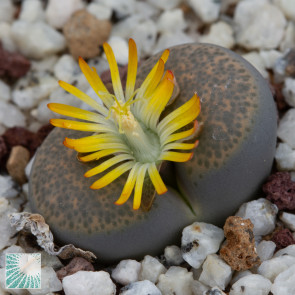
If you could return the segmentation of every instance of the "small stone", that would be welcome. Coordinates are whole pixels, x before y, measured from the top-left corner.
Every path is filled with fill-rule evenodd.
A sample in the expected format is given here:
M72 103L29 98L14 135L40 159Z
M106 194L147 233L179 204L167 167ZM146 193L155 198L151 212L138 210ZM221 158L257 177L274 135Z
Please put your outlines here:
M3 197L8 199L13 198L15 198L19 193L16 184L13 180L11 176L8 176L0 175L0 197Z
M283 37L286 24L286 20L283 14L279 8L265 1L257 1L250 0L239 2L235 10L234 18L237 28L237 41L239 45L243 46L247 49L274 49L278 47Z
M160 275L159 280L157 287L159 288L163 295L175 294L180 295L192 295L192 292L191 285L193 281L193 275L192 273L187 271L187 269L179 267L174 266L169 268L167 272L164 274Z
M117 61L118 65L127 65L128 63L128 57L129 53L128 44L125 39L122 38L117 36L112 36L108 41L108 43L111 47L114 53L116 61Z
M232 285L240 279L244 277L252 274L253 273L249 270L247 270L243 271L235 272L234 276L233 276L231 281L230 284Z
M229 49L233 47L235 43L234 36L234 32L231 26L226 23L222 21L219 21L219 22L212 24L210 27L209 33L206 35L201 36L200 41L204 43L209 43L219 45Z
M12 32L13 38L17 46L19 51L25 56L29 58L36 59L40 59L59 52L65 49L66 43L63 35L42 21L31 23L19 20L13 23L12 28Z
M276 76L277 79L281 79L287 76L295 77L295 49L293 48L289 48L282 57L277 60L275 65L274 69Z
M85 10L79 10L72 15L65 25L63 29L64 34L66 39L71 53L73 57L77 59L80 56L84 58L89 58L97 56L100 52L99 46L103 44L103 42L107 41L109 37L111 29L111 23L107 20L100 20Z
M62 285L52 267L42 267L41 272L41 288L40 290L34 289L29 289L30 294L37 295L46 295L51 292L55 292L63 290L62 289Z
M291 231L288 229L281 229L274 233L271 239L276 245L276 250L279 250L288 246L292 244L295 244L295 240L293 236Z
M169 265L173 265L177 266L181 264L184 261L182 256L181 249L177 246L173 245L171 246L167 246L164 251L164 255L167 263Z
M110 20L112 14L112 10L110 7L102 5L101 4L92 2L86 7L87 11L96 17L97 19L102 20Z
M271 289L272 283L267 279L260 275L256 274L252 274L244 277L239 280L235 283L233 284L230 290L229 295L268 295Z
M279 210L285 210L283 209L294 210L295 208L295 182L291 181L289 172L278 172L273 174L268 178L266 183L263 186L263 190L266 195L266 198L272 202L277 206Z
M279 209L269 201L264 198L260 198L256 200L242 204L238 211L235 215L240 217L244 219L250 219L254 227L253 232L255 236L264 235L271 233L275 229L276 215Z
M19 19L24 21L31 22L41 21L45 19L45 13L44 15L43 5L41 1L37 0L26 0L22 2L21 9L19 17Z
M294 150L286 143L279 143L276 150L275 157L276 162L278 170L281 171L286 171L295 170L295 150Z
M15 8L13 4L13 1L9 0L1 0L0 3L0 22L7 22L9 23L13 21L15 10Z
M285 248L282 249L277 251L274 256L275 257L277 257L285 255L289 255L295 257L295 245L293 244L294 245L290 245Z
M110 278L110 275L106 272L102 271L96 272L80 271L72 275L65 277L62 282L65 295L79 295L83 294L92 295L116 295L116 287Z
M276 244L273 242L272 241L268 241L262 240L258 245L256 251L257 249L257 253L261 261L265 261L271 259L273 256L274 252L276 248Z
M4 22L1 23L0 21L0 38L3 49L9 52L13 52L17 51L16 46L12 38L11 24Z
M83 2L82 0L65 0L61 1L57 0L49 0L48 3L46 10L46 18L48 23L53 27L59 29L63 28L63 27L69 19L74 12L83 8L84 7Z
M25 169L30 159L30 152L25 148L21 146L14 146L12 149L6 165L7 170L12 178L18 183L21 185L27 182L27 178L25 174Z
M26 119L24 115L18 108L13 105L12 104L0 101L0 123L9 128L11 127L20 126L25 126L26 124Z
M6 101L6 102L10 100L11 96L11 91L10 86L5 83L5 82L0 79L0 101L3 100L1 101Z
M255 243L253 231L253 225L249 219L243 219L240 217L235 216L231 216L227 218L224 227L224 233L227 239L223 245L220 250L220 255L222 259L231 266L231 268L237 271L249 269L258 264L260 261L255 248Z
M196 269L199 268L207 256L207 255L212 254L217 252L224 238L224 234L222 230L214 225L200 222L196 222L191 225L186 227L185 227L182 233L181 249L183 254L183 259Z
M280 220L283 222L286 227L293 231L295 231L295 214L285 212L281 212L281 214L279 216Z
M1 135L0 138L0 164L4 163L5 166L6 164L6 160L8 153L8 148L5 142L3 137Z
M243 54L242 57L244 58L257 69L264 78L268 78L268 73L265 69L265 66L263 60L261 56L258 52L253 51L246 54Z
M294 283L295 277L295 265L294 265L292 266L291 266L287 269L279 274L276 278L271 288L271 291L273 295L287 295L294 294L295 292L295 287Z
M280 111L285 112L287 108L288 107L286 102L285 101L284 97L282 93L283 83L280 83L270 82L269 85L273 96L276 103L276 104L278 111Z
M6 259L6 254L13 253L25 253L24 249L22 247L15 245L13 245L0 252L1 253L0 256L0 268L4 268L5 267Z
M218 18L221 6L221 5L220 1L208 0L188 0L188 4L194 11L199 18L205 23L210 23L214 22Z
M85 259L81 257L76 257L72 259L69 264L68 264L57 272L57 276L61 281L67 276L72 275L78 272L79 271L94 271L94 267L93 266L90 262Z
M135 4L135 14L133 15L139 16L145 19L149 19L153 17L155 17L160 14L159 8L153 5L152 5L148 2L136 1ZM173 3L173 1L169 1L169 3ZM178 1L180 0L175 0Z
M259 53L262 59L264 65L266 69L274 69L275 65L277 60L283 56L284 55L280 52L276 50L261 50Z
M283 0L273 0L274 4L280 8L288 19L295 21L295 3L293 1Z
M170 10L180 5L181 1L182 0L163 0L159 1L155 0L150 0L146 1L148 2L154 6L155 6L163 10Z
M285 52L289 49L293 47L294 47L295 43L295 25L293 21L289 21L285 30L284 36L282 42L281 40L280 46L279 48L281 52Z
M99 2L98 3L106 6L111 8L115 13L116 17L119 19L124 18L130 15L134 14L134 8L136 1L134 0L95 0L95 2Z
M27 73L30 68L30 62L24 57L21 55L22 54L9 52L3 49L1 43L0 44L0 77L5 76L13 78L19 78L23 76Z
M34 162L35 156L33 156L30 160L28 164L26 165L25 170L25 174L27 178L28 179L29 179L32 167Z
M211 255L208 255L205 261L202 266L203 271L202 272L199 279L200 282L211 287L215 287L216 286L224 290L227 286L231 279L233 271L231 270L230 266L223 261L218 255L214 254L209 254Z
M41 267L50 267L54 269L55 270L59 269L64 266L63 265L57 256L46 253L48 252L42 251L41 254Z
M294 265L295 261L295 257L288 255L283 255L281 256L272 258L272 259L262 262L262 264L258 267L257 272L261 275L273 282L277 276L278 275L285 270L291 266Z
M80 71L78 63L75 60L72 56L68 54L63 54L58 60L54 66L54 74L57 79L67 81L67 83L73 83L75 78L77 78L73 76L77 75Z
M152 282L153 283L157 283L159 276L160 275L166 272L167 270L162 263L161 263L155 258L151 256L147 255L146 255L141 263L141 269L139 273L139 280L148 280Z
M194 295L200 295L207 294L204 292L206 292L211 288L207 286L197 280L194 280L191 285L192 293Z
M31 70L37 72L42 73L47 72L53 72L54 67L58 60L58 56L56 55L52 55L45 58L41 60L33 60L31 64Z
M285 100L291 107L295 107L295 79L291 78L286 78L285 80L285 84L282 91L285 98Z
M125 285L138 281L139 275L139 273L141 269L141 263L140 263L135 260L127 259L129 260L122 260L116 267L112 272L111 277L117 282L123 285Z
M135 282L130 284L126 286L121 289L119 294L122 295L162 295L161 291L151 282L148 280L142 280L144 281Z
M183 10L179 9L181 8L176 8L176 9L164 11L160 16L157 23L157 27L159 32L163 33L168 32L182 31L183 30L187 27L187 24L184 18L184 15Z
M227 295L227 294L223 292L220 288L216 287L214 287L210 289L203 294L206 295Z

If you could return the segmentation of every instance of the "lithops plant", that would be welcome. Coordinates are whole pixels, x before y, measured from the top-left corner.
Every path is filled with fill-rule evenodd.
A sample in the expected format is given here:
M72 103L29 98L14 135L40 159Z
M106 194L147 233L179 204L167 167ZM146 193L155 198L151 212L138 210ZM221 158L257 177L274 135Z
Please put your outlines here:
M104 47L110 66L114 90L114 95L108 93L95 71L80 59L81 69L104 104L99 104L71 85L60 81L63 88L91 105L97 112L87 112L68 106L53 104L49 106L53 111L92 123L55 119L51 122L58 127L92 132L86 135L79 132L57 128L47 138L37 153L30 180L30 202L33 210L43 215L60 243L72 243L79 247L92 251L104 262L114 262L124 258L140 258L146 254L156 255L160 253L167 244L178 243L182 228L195 220L219 224L243 202L251 198L270 171L274 153L276 137L276 113L270 92L257 71L239 56L225 49L211 45L193 44L178 46L168 50L143 63L137 76L135 71L137 60L135 44L131 39L127 82L125 92L121 85L116 62L110 47L106 43ZM140 210L141 196L148 193L145 178L150 180L158 194L149 211ZM165 185L158 171L161 161L180 162L175 165L175 175L169 171L163 177L176 188L174 190ZM198 120L204 122L199 138L200 142L192 159L192 151L198 142L185 141L195 135L196 127L195 120L200 111L199 96L202 102L202 110ZM175 76L181 93L170 107L166 107L171 96L175 82ZM93 185L93 177L82 177L101 173ZM164 74L164 63L170 70ZM128 200L134 190L133 202Z

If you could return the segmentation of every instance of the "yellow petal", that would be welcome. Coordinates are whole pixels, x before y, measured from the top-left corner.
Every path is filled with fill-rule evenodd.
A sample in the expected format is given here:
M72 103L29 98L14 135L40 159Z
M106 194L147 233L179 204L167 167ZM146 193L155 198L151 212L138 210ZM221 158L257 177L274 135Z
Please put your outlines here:
M165 152L161 155L160 160L166 160L176 162L185 162L191 159L193 155L193 153L183 153L175 152L167 151L169 152Z
M95 152L85 156L78 156L79 160L83 162L87 162L100 159L100 158L113 154L121 152L121 149L117 149L111 148L113 149L108 149Z
M135 186L134 198L133 203L133 209L135 210L139 209L141 203L142 191L145 175L149 164L144 164L139 168Z
M66 91L75 96L90 106L97 111L105 116L109 115L108 114L108 110L105 107L101 105L96 101L86 94L74 86L63 81L59 81L59 85Z
M137 175L138 169L140 165L139 163L136 163L134 167L131 170L128 176L128 178L125 184L122 192L119 198L115 203L117 205L121 205L125 203L129 198L133 190L135 183Z
M117 97L117 99L122 101L125 102L125 100L121 82L119 72L118 66L112 49L108 43L104 43L103 45L104 51L106 55L110 68L112 82L115 96Z
M124 163L114 169L92 184L90 188L93 189L99 189L106 186L119 177L124 173L129 170L134 166L134 162L126 162L128 163Z
M137 66L138 61L136 44L135 44L134 40L130 38L129 41L129 49L128 68L126 86L126 92L125 90L126 96L126 101L131 97L134 92L135 82L136 82Z
M165 145L165 146L163 150L164 151L170 150L173 149L173 150L176 149L187 150L192 149L196 147L196 143L172 143Z
M123 143L115 143L111 142L113 143L99 143L88 145L80 145L82 146L77 145L73 148L78 152L83 153L87 153L96 151L114 148L118 149L123 152L128 152L129 150L129 148Z
M104 171L114 165L120 162L128 160L134 160L134 159L131 155L127 154L121 154L116 156L115 156L105 161L101 164L91 169L84 174L85 177L90 177L100 173Z
M89 136L77 139L65 138L65 141L67 145L73 147L73 148L76 146L85 146L102 143L115 143L119 142L122 143L120 137L115 136L111 134L107 134L103 133L104 134L96 134Z
M166 191L167 193L167 188L164 183L159 173L157 168L156 167L155 163L151 163L149 166L148 171L150 178L156 190L159 195L164 194Z
M89 123L76 121L61 119L51 119L50 122L53 126L68 129L77 130L81 131L98 132L102 132L106 131L111 132L113 131L108 127L100 124L94 123Z

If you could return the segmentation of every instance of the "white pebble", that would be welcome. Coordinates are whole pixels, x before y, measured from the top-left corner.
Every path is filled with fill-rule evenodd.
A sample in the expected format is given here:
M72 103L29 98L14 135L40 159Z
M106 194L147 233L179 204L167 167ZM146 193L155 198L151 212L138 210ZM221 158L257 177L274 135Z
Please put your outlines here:
M192 273L187 271L187 269L179 267L174 266L169 268L167 272L164 274L160 275L159 280L157 287L159 288L163 295L177 294L178 295L190 295L192 294L191 285L193 281L193 275Z
M140 281L132 283L126 286L121 289L119 294L122 295L162 295L161 291L151 282L148 280L142 280L144 281Z
M231 281L230 284L232 285L240 279L244 277L252 274L253 273L249 270L244 270L246 271L241 271L235 272L234 276L233 276Z
M229 295L268 295L271 288L272 284L269 280L260 275L256 274L251 274L253 275L249 275L242 278L232 285Z
M31 61L31 71L34 72L34 71L39 72L39 74L46 72L53 72L54 67L57 62L59 58L55 55L51 55L51 56L46 57L43 59L38 61L34 60Z
M279 47L281 52L285 52L286 50L295 46L295 26L294 22L290 21L289 21L286 27L282 41L281 40L280 45Z
M182 0L162 0L160 1L156 0L147 0L150 4L154 5L154 6L164 10L168 10L172 9L176 7L180 4Z
M288 171L291 170L295 170L295 150L294 150L286 143L279 143L279 144L276 150L275 157L277 165L278 170L280 171L284 171L284 170Z
M291 245L290 245L284 248L279 250L275 253L274 257L278 257L284 255L289 255L295 257L295 245L293 244Z
M184 15L182 10L178 8L172 10L168 10L162 13L159 18L157 24L158 31L163 33L166 32L171 32L180 31L184 30L187 26L187 24L184 18Z
M288 268L292 265L295 264L295 257L288 255L283 255L281 256L275 257L269 260L262 262L262 264L258 267L257 272L266 278L272 281L273 282L276 277L282 272Z
M182 44L187 43L192 43L196 41L191 37L185 33L181 31L178 31L174 33L172 32L168 32L161 34L153 50L153 52L154 54L164 50L171 47Z
M80 71L78 64L72 56L68 54L64 54L59 58L54 67L54 73L55 77L59 80L67 81L67 83L71 83L75 80L74 76L81 72Z
M0 79L0 101L6 101L6 102L10 100L11 96L11 91L10 86L5 83L5 82Z
M21 9L19 17L19 19L24 21L31 22L41 21L45 19L45 13L43 9L43 5L42 1L38 0L26 0L22 2Z
M13 253L25 253L25 251L22 247L15 245L13 245L0 252L0 268L4 268L5 267L6 255L6 254Z
M17 185L10 175L6 175L8 176L0 175L0 197L9 198L15 198L19 193L17 186Z
M61 29L69 19L74 12L84 7L83 2L82 0L62 0L64 1L56 0L49 0L46 10L46 18L48 23L53 27L59 29Z
M93 3L93 2L89 4L86 9L87 9L87 11L93 15L98 19L103 20L110 20L112 14L112 10L110 7L102 5L98 3Z
M220 288L216 287L214 287L210 289L204 294L207 295L227 295L227 294L223 292Z
M6 198L0 197L0 238L1 236L0 243L0 250L1 250L6 247L11 245L11 239L12 237L16 232L15 228L11 227L8 215L16 212L16 209L9 205L9 203Z
M136 1L135 4L135 15L142 17L145 19L149 19L149 18L157 16L159 13L159 8L150 4L149 2ZM170 3L172 2L171 0Z
M220 1L208 0L188 0L188 5L193 9L197 16L199 16L201 20L205 23L209 23L214 22L218 18L221 6L221 5Z
M31 170L35 159L35 154L30 160L26 167L25 168L25 173L28 180L30 177Z
M170 265L175 265L175 266L179 265L184 261L182 255L181 250L178 246L174 245L170 246L167 246L164 251L164 255L167 263Z
M278 6L283 12L286 17L287 18L291 20L295 21L295 3L294 1L286 0L273 0L274 4Z
M261 261L265 261L271 259L273 256L276 246L276 245L274 242L270 241L262 240L258 245L256 249L258 255Z
M19 51L26 57L36 59L40 59L59 52L65 49L66 45L65 39L63 35L48 25L40 21L32 23L27 22L18 20L13 23L12 28L12 32L13 38L17 46Z
M43 287L39 290L35 289L29 289L30 294L37 295L46 295L51 292L56 292L62 290L62 284L58 278L57 277L56 273L52 267L42 267L41 272L41 287Z
M15 6L14 8L13 1L11 0L1 0L0 3L0 22L7 22L9 23L13 21L15 10Z
M141 263L140 263L135 260L127 259L129 260L122 260L116 267L112 272L111 277L117 282L123 285L125 285L138 281L139 275L139 273L141 269Z
M132 32L131 37L135 40L139 53L140 51L139 56L150 55L155 44L157 35L157 27L154 21L149 19L142 22L137 25L136 26Z
M64 289L65 295L79 295L83 294L92 295L116 295L116 286L112 281L108 273L103 271L96 272L84 271L79 271L73 275L67 276L63 279L62 284Z
M26 126L26 119L23 113L15 106L9 103L4 102L0 100L0 124L2 124L8 128L17 126L22 127Z
M268 78L268 73L265 69L265 65L263 60L261 56L258 52L253 51L242 55L243 59L244 58L256 68L264 78Z
M295 277L295 265L293 265L278 275L275 280L272 286L271 291L273 295L288 295L295 294L295 283L294 285Z
M290 106L295 107L295 79L287 77L285 80L284 86L282 91L284 96L285 100Z
M235 215L243 218L244 219L250 219L254 226L253 231L255 236L265 235L270 233L275 229L276 216L278 209L277 207L265 198L260 198L260 199L245 203L240 207L238 211Z
M286 227L293 231L295 231L295 214L284 212L282 212L279 217L281 221L285 224Z
M128 63L128 58L129 52L128 45L127 41L123 38L118 36L113 36L108 40L108 44L112 47L116 60L119 65L127 65Z
M116 15L119 19L122 18L123 18L129 15L133 15L134 14L135 4L136 1L134 0L95 0L95 2L108 7L115 11Z
M13 40L12 37L12 33L11 24L4 22L0 22L0 38L2 45L4 49L10 52L14 52L17 51L16 45Z
M205 43L209 43L217 45L222 46L229 49L233 47L235 43L234 37L234 33L232 27L226 23L222 21L217 22L211 25L209 33L206 35L201 36L200 41L200 42Z
M291 148L295 149L295 131L294 133L295 127L295 108L292 108L286 112L280 121L279 124L277 132L278 137L284 142L286 142Z
M207 255L212 254L217 252L224 237L224 233L222 229L211 224L204 223L200 222L196 222L191 225L186 227L185 227L182 233L182 241L181 243L183 255L184 260L190 264L193 268L199 268L207 256Z
M198 280L194 280L191 285L192 293L194 295L200 295L207 294L204 292L207 292L210 288L210 287L205 285L199 281Z
M284 55L280 52L276 50L261 50L259 53L261 57L265 68L268 69L273 69L277 60L283 56Z
M162 263L161 263L155 258L151 256L147 255L146 255L141 263L141 269L139 273L139 280L148 280L152 282L153 283L157 283L159 276L167 271L167 270Z
M237 28L237 43L248 49L273 49L278 47L283 37L286 24L286 20L279 8L265 1L248 0L239 2L235 10L234 18Z
M216 254L212 254L208 255L205 261L202 266L203 271L202 272L199 279L200 282L211 287L215 287L216 286L222 289L225 289L231 279L233 271L232 271L230 266Z

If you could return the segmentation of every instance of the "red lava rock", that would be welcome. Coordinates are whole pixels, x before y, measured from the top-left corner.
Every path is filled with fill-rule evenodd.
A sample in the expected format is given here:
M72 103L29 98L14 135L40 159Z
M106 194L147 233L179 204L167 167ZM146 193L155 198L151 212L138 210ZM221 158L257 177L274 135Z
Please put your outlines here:
M227 218L224 227L224 232L226 240L220 251L220 255L223 260L231 266L231 268L237 271L246 270L251 268L256 265L260 264L260 260L256 252L255 247L255 243L253 231L253 225L249 219L243 219L237 216L231 216Z
M80 56L84 58L89 58L97 56L100 52L99 46L108 40L111 31L112 25L110 21L106 20L100 20L91 14L87 10L83 9L74 13L65 25L63 29L64 34L66 39L71 53L74 58L78 58Z
M277 172L271 175L263 186L263 190L266 195L266 198L272 202L277 206L279 210L285 210L283 209L294 210L295 208L295 182L292 181L289 172Z
M62 281L64 277L71 275L77 272L82 270L85 271L94 271L94 267L93 266L90 262L85 259L81 257L76 257L72 259L69 264L62 268L58 271L56 273L58 278Z
M295 241L291 231L290 230L285 228L286 229L281 229L274 233L271 239L276 245L276 250L279 250L293 244L295 244Z
M27 73L30 68L30 61L18 53L15 53L9 52L3 49L1 43L0 44L0 77L6 76L12 78L19 78L23 76Z
M3 160L4 160L8 153L8 149L5 141L3 137L4 136L0 136L0 162L1 164Z

